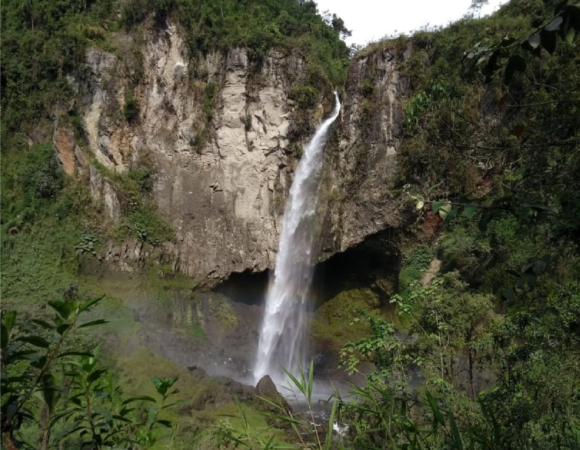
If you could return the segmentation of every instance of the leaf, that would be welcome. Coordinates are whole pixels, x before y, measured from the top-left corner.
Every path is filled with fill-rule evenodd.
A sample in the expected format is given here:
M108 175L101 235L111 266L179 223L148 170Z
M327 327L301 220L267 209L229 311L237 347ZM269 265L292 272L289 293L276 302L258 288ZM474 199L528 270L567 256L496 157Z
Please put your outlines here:
M136 401L146 401L155 403L156 401L155 399L149 396L143 395L144 396L139 396L130 398L126 400L122 403L122 405L126 405Z
M445 219L452 210L452 206L451 204L446 202L445 204L441 206L439 210L439 214L442 219Z
M550 31L556 31L560 29L560 25L561 25L563 21L563 17L562 16L558 16L548 24L545 28L545 30Z
M70 329L71 325L70 325L67 323L63 323L57 327L57 333L62 336L66 331Z
M557 37L555 32L551 31L542 30L540 34L542 47L551 54L553 54L556 48Z
M484 67L482 71L483 75L485 75L489 78L497 70L499 66L498 61L500 54L500 53L499 49L493 52L489 59L487 63Z
M442 415L437 402L435 398L428 392L426 394L427 400L431 409L433 413L434 420L433 421L433 430L437 430L439 424L444 425L444 419Z
M455 448L458 450L463 450L464 446L454 417L452 413L450 413L449 418L449 420L452 431L453 440L455 444Z
M167 420L161 420L161 419L156 422L166 427L171 428L172 426L172 425L171 421Z
M333 404L331 412L328 423L328 427L327 436L325 442L325 450L330 450L331 446L332 439L332 435L334 428L334 420L336 413L338 402L336 399L333 403Z
M284 371L288 376L293 384L299 389L301 393L305 396L307 395L306 392L305 387L299 382L297 378L284 367L282 367Z
M90 384L91 384L101 378L101 376L107 372L105 369L100 369L91 373L87 378L87 382Z
M77 408L70 408L63 411L61 411L53 415L51 419L49 427L51 428L57 422L61 419L67 417L80 410Z
M418 210L422 209L424 205L424 201L420 200L418 200L416 204L416 209Z
M463 212L464 216L468 219L472 219L477 213L479 208L475 207L477 206L470 205L466 205Z
M71 351L69 352L65 352L58 355L57 358L61 358L69 356L91 357L93 356L93 354L89 352L83 352Z
M17 316L17 312L13 310L9 310L11 311L6 311L4 314L4 325L7 329L8 333L11 331L16 321Z
M432 210L433 214L436 214L438 212L442 205L444 205L446 202L443 200L432 201Z
M526 61L522 56L518 55L512 55L509 59L505 69L504 76L504 83L508 84L511 82L516 71L523 72L526 68Z
M285 410L284 406L276 403L264 397L260 397L260 395L258 398L263 401L276 408L284 412Z
M113 415L113 418L116 420L121 421L127 423L131 423L131 420L130 420L126 418L121 415Z
M80 312L82 312L95 305L102 300L105 296L103 294L103 296L90 299L85 302L80 306L79 311Z
M43 338L39 336L22 336L24 337L20 337L16 340L28 343L37 347L44 348L48 348L50 344L50 343Z
M532 49L537 49L541 44L541 38L539 34L535 33L527 39L527 42Z
M151 380L157 392L163 396L167 391L168 387L160 377L155 376L151 378Z
M438 183L434 185L430 187L429 186L428 193L430 194L443 183Z
M502 40L500 44L503 47L507 47L514 43L515 41L515 39L508 36L505 36Z
M38 359L38 353L34 350L26 350L16 351L6 350L3 359L3 363L7 365L11 363L16 361L23 360L33 361ZM15 348L21 348L19 346Z
M99 414L105 419L108 424L112 424L113 420L113 416L112 413L108 410L96 404L93 408L94 411Z
M78 302L74 301L68 301L52 300L47 303L65 320L68 320L73 312L75 312L78 306Z
M186 405L190 403L188 400L178 400L170 404L164 405L162 408L162 410L175 406L180 405Z
M66 426L57 434L52 442L55 444L59 443L62 439L70 435L73 435L74 433L82 428L82 427L77 426L79 425L81 421L75 421Z
M33 319L32 322L37 324L48 330L53 330L54 328L54 326L42 320L37 319Z
M106 320L102 319L97 319L99 320L90 321L78 326L79 329L82 328L94 326L104 324L110 323Z

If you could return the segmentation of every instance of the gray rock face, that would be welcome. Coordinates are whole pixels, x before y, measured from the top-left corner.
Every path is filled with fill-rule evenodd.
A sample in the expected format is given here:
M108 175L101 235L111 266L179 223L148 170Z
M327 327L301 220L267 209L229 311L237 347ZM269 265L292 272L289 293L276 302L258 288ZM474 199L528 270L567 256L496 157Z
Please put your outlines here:
M396 228L400 226L398 210L400 202L392 193L396 168L398 147L402 136L402 99L408 89L406 79L400 75L396 64L406 57L391 47L354 59L349 68L346 96L339 129L332 149L327 149L326 182L320 212L328 218L324 228L331 231L322 234L323 247L322 252L323 259L339 251L343 251L361 242L367 237L387 228Z
M258 382L256 386L256 390L257 394L263 397L270 398L276 398L280 397L276 387L269 375L265 375L265 376L261 378Z
M285 200L296 162L288 154L289 134L295 108L287 96L294 82L304 78L304 64L298 56L271 50L259 68L251 64L245 49L232 49L227 54L215 53L193 60L188 57L185 44L176 26L170 23L166 29L147 31L145 47L134 62L135 48L127 36L120 46L119 56L92 48L87 51L86 58L91 73L73 83L78 90L89 147L96 160L111 171L122 172L139 161L148 160L155 170L152 196L162 214L170 221L176 231L176 240L163 248L163 260L179 271L208 284L222 280L233 272L260 271L274 267ZM351 67L342 116L334 132L334 147L329 144L324 190L328 195L321 197L320 216L326 219L321 225L325 256L343 250L382 229L398 225L395 203L389 194L399 137L401 80L396 69L396 54L389 50L354 60ZM92 196L103 203L105 211L113 221L119 221L123 208L122 200L106 179L99 179L92 170L90 179ZM127 268L133 266L127 259L144 257L143 251L132 248L107 246L106 259ZM128 122L122 115L129 89L139 104L139 115ZM369 83L373 86L371 99L374 109L369 112L367 93ZM135 86L136 66L142 66Z
M87 52L87 61L92 73L78 85L84 85L83 107L88 143L97 160L109 170L121 172L140 159L149 158L155 170L153 197L160 210L170 221L176 230L177 238L172 257L177 269L197 279L222 279L232 272L250 269L258 272L274 265L285 194L288 188L293 161L286 154L292 110L287 95L293 80L302 76L302 61L296 56L271 51L263 62L259 73L255 73L244 49L233 49L227 54L216 53L188 62L185 45L176 28L170 24L166 31L150 31L142 54L143 74L134 94L139 104L139 115L130 124L120 116L126 96L131 70L121 58L93 48ZM105 201L106 211L113 220L118 220L117 207L106 183L102 184L95 198ZM202 73L202 79L190 79L191 72ZM213 111L208 111L208 98L211 94Z

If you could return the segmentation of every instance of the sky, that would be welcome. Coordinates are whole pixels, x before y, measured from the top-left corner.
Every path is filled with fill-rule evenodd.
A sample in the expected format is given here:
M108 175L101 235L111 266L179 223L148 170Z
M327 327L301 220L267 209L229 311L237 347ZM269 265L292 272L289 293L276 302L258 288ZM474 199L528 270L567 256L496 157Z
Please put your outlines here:
M355 43L363 45L389 35L405 33L416 30L425 25L444 25L457 20L467 13L472 2L471 0L316 0L319 12L329 11L336 14L344 20L347 29L352 30L352 36L345 41L349 44ZM481 14L488 14L498 9L500 5L506 3L506 0L489 0L488 5L483 8Z

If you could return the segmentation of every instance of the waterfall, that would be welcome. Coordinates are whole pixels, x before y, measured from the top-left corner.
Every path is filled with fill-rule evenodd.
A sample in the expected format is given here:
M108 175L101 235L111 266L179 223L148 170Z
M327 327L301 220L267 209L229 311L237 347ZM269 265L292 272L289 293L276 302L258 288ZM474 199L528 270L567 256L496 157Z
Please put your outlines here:
M260 334L259 345L254 371L254 378L258 380L265 375L269 375L276 381L280 382L284 380L282 366L296 375L300 363L305 363L307 340L308 324L306 299L310 288L315 260L314 250L314 222L319 190L319 173L323 159L323 150L331 124L336 120L340 110L340 99L335 91L335 106L331 116L320 125L306 148L296 171L285 209L274 276L269 288L266 301L266 307Z

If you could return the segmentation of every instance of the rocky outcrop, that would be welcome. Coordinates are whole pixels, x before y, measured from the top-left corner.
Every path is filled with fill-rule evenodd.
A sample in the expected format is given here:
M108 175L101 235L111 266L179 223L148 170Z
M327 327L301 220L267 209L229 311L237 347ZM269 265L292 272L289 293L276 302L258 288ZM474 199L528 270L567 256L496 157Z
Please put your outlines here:
M327 180L324 188L323 207L331 232L323 234L323 259L339 251L344 251L373 234L388 228L395 229L400 226L399 208L401 203L392 191L395 180L398 147L402 136L402 99L408 90L407 81L399 72L398 65L405 57L405 53L392 46L355 58L350 65L341 123L334 144L334 149L327 150Z
M302 61L295 55L271 51L259 67L250 61L245 49L233 49L226 54L212 53L203 58L190 60L177 28L170 24L166 29L148 31L145 47L137 59L142 58L143 73L138 74L139 81L132 86L136 68L127 66L125 59L93 48L86 53L91 74L76 83L81 91L88 144L96 159L108 170L122 172L141 158L147 157L155 170L153 196L162 214L169 219L176 231L175 264L178 270L198 279L223 278L232 272L250 269L258 271L272 267L275 259L282 210L293 163L287 153L289 128L293 109L287 95L292 83L303 75ZM139 105L138 115L129 122L121 116L129 89ZM114 221L118 216L114 196L102 193L107 212ZM133 44L125 43L129 53ZM102 190L109 189L104 181Z
M66 127L60 126L62 127L56 126L53 136L53 144L56 150L60 162L65 173L72 176L83 170L88 164L87 158L76 143L74 132Z
M166 28L148 30L140 47L127 36L120 38L118 51L114 54L92 48L87 51L88 73L75 80L86 130L88 148L107 171L122 172L146 159L154 171L152 197L161 212L171 223L176 233L175 242L165 247L165 259L177 270L201 281L222 280L234 272L262 271L274 266L284 204L296 162L289 149L295 140L308 138L290 133L296 108L288 96L292 86L305 77L303 61L295 54L271 50L260 63L251 61L244 49L210 53L204 57L190 58L177 26L170 23ZM383 228L398 226L396 206L389 192L394 172L401 117L399 96L405 85L396 68L397 53L393 50L385 50L353 60L351 67L342 117L334 132L334 150L330 150L321 213L326 218L323 235L325 256L344 250ZM91 165L91 191L112 221L119 221L124 209L122 197L106 179L100 179ZM108 247L107 259L129 266L130 253Z
M268 398L276 398L280 395L277 390L276 386L272 380L269 375L264 375L258 382L256 386L256 391L260 396Z

